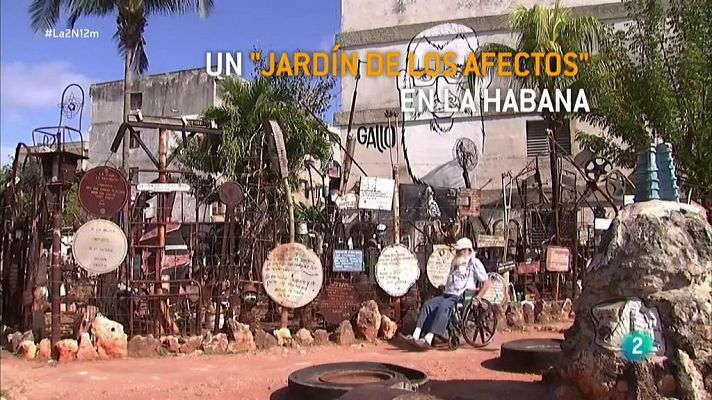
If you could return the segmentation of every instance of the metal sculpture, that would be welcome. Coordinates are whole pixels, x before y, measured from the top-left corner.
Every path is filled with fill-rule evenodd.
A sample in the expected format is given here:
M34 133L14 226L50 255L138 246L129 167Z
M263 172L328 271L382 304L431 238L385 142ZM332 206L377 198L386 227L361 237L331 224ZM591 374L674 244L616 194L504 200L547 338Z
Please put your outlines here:
M658 169L657 167L655 145L650 145L649 147L638 154L638 158L635 170L636 172L636 183L635 202L639 202L660 199L659 190Z

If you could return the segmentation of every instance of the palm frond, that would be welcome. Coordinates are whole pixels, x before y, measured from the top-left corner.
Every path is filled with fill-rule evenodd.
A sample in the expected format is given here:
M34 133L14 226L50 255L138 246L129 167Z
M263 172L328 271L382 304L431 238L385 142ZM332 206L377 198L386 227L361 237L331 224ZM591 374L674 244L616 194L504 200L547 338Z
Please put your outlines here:
M35 32L39 32L55 26L59 20L61 8L66 4L66 0L33 0L29 7L29 11L31 19L31 26Z

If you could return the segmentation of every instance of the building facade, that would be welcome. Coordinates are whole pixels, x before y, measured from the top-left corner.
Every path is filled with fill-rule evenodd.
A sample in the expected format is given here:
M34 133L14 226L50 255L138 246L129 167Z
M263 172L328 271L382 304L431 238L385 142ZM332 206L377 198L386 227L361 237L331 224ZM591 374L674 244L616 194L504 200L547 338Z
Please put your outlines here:
M396 78L384 76L374 77L362 75L358 82L352 131L356 136L355 158L370 176L391 178L392 174L391 160L399 153L399 175L402 183L422 183L437 187L460 188L465 186L461 157L463 152L468 155L467 174L473 188L484 186L483 203L495 202L501 197L502 175L509 172L516 175L538 156L544 186L549 186L548 148L544 121L537 113L487 112L472 114L445 112L414 114L401 114L400 91L406 88L431 88L456 87L458 83L445 76L426 80L408 76L405 66L408 60L404 56L401 60L402 74ZM362 61L369 52L385 53L395 51L418 58L430 50L454 52L464 60L470 52L487 43L504 43L514 46L515 37L507 29L507 14L514 6L523 5L529 7L541 2L533 0L445 0L434 3L424 0L342 0L342 32L337 35L337 42L344 51L356 51ZM565 0L561 5L573 8L574 14L594 16L607 23L618 24L625 20L623 5L619 2L607 0ZM335 125L340 127L345 142L353 95L357 80L350 75L341 79L341 110L335 116ZM574 139L576 130L594 131L589 127L573 121L557 133L557 141L564 153L575 154L579 151ZM496 78L477 81L477 89L508 89L508 82ZM358 169L352 168L350 182L356 183L361 175ZM388 118L385 113L390 110L397 110L397 116ZM402 144L396 149L396 138Z
M134 81L130 96L131 101L130 108L132 112L140 109L142 115L148 117L197 118L207 107L220 105L219 79L208 75L204 68L200 68L147 76ZM106 164L119 168L122 163L121 149L114 154L109 150L122 121L123 103L123 80L91 85L90 92L92 108L88 150L89 155L88 168ZM191 196L177 196L173 211L173 220L189 222L221 222L225 211L224 205L214 203L209 207L199 209L196 214L195 201ZM328 177L324 177L322 166L316 161L313 166L300 174L301 186L294 194L295 200L308 204L316 203L323 204L324 185L328 185ZM133 183L146 183L154 181L157 177L157 173L145 172L157 169L137 140L131 139L129 153L130 175ZM159 144L157 131L140 130L139 135L149 151L157 157ZM170 132L169 137L169 152L179 144L179 136L177 132ZM333 147L334 157L341 158L340 149L335 143ZM332 134L339 135L339 130L333 127L328 127ZM146 217L153 215L150 208Z
M130 95L130 108L132 112L139 110L143 116L176 118L187 117L194 118L198 116L207 108L219 104L218 86L215 78L208 75L203 68L178 71L143 77L134 81ZM110 147L123 120L123 80L90 85L90 96L92 109L89 136L89 168L104 165L120 168L122 164L122 149L112 154ZM157 179L156 167L137 140L131 138L129 146L129 174L133 183L149 183ZM195 199L187 195L176 196L173 211L172 220L190 222L211 221L210 208L196 210ZM157 157L159 148L159 136L157 130L141 130L136 132L151 154ZM179 144L179 133L170 131L168 149L169 153ZM145 215L150 218L154 212L150 206ZM177 169L174 164L170 169Z

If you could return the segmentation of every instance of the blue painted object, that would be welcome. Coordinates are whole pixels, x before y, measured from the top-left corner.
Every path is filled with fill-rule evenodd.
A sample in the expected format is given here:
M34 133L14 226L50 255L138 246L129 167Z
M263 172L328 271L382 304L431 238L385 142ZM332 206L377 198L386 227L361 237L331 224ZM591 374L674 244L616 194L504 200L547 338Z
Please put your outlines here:
M636 185L634 201L641 202L660 199L659 189L658 170L656 160L656 151L655 147L652 143L649 148L639 153L635 171Z
M662 143L657 145L656 150L656 159L658 172L660 197L662 200L666 200L679 202L679 190L676 179L675 168L672 157L672 145L669 143Z

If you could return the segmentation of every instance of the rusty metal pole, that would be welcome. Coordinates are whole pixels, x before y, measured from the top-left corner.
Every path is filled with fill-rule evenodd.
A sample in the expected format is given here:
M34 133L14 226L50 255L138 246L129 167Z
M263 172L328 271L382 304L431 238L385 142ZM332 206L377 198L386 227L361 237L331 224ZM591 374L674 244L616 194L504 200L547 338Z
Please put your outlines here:
M60 328L61 320L60 307L61 277L61 266L62 262L61 253L61 231L63 223L63 214L61 209L60 196L61 189L57 191L56 198L57 204L55 208L53 217L52 250L51 279L52 300L51 305L51 344L53 349L56 344L61 338L61 332Z
M285 190L285 195L288 207L289 223L289 242L294 244L295 240L295 219L294 212L293 199L290 185L287 177L283 178L283 183ZM288 328L289 318L289 309L285 307L282 307L280 318L280 328Z
M162 294L162 269L165 247L165 238L166 232L164 206L165 195L160 191L157 198L157 244L155 262L155 285L154 290L155 294ZM164 128L159 128L159 183L166 183L167 148L167 130ZM164 316L163 307L164 309L163 299L158 299L158 309L161 315ZM160 333L160 329L157 333Z
M396 132L395 149L396 147L396 158L392 165L392 175L394 182L393 207L394 240L394 244L400 244L400 232L401 224L400 226L399 193L399 169L400 147L400 135ZM401 297L395 298L395 310L396 324L400 325L402 324L401 317ZM389 122L390 127L391 118L398 116L395 111L387 111L385 115ZM397 132L397 123L396 125L396 130Z
M62 202L62 191L61 156L55 155L53 159L52 168L52 181L50 185L54 186L54 199L55 203L53 219L52 244L51 283L52 296L51 307L51 340L52 350L61 338L61 329L60 331L61 317L60 295L61 289L61 266L62 262L61 251L61 231L63 223ZM62 134L58 132L57 137L57 151L61 150L62 146Z

